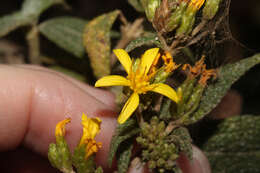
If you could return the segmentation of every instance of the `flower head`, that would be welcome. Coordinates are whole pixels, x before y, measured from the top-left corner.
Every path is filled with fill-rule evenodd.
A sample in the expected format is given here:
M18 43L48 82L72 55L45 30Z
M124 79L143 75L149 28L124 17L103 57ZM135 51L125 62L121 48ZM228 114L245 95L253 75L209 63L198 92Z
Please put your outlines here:
M55 132L55 136L58 137L65 136L65 125L71 121L71 118L66 118L66 119L59 122L56 126Z
M96 82L95 87L114 86L128 86L133 92L129 99L125 104L119 116L118 121L121 124L125 122L129 118L139 105L139 95L144 94L149 91L153 91L154 92L159 93L167 97L176 102L180 101L174 89L167 85L162 83L157 83L153 84L149 82L156 73L155 73L152 67L156 64L153 62L158 60L159 48L153 48L146 51L142 56L140 60L134 61L138 63L136 64L131 59L126 51L122 49L118 49L114 50L114 52L120 62L128 74L126 78L118 75L114 75L106 76L100 79Z
M79 145L80 146L85 146L86 148L86 155L85 157L87 158L94 153L98 151L99 148L101 148L101 143L97 143L94 139L97 134L98 134L100 130L101 120L98 118L88 118L83 112L82 116L82 120L83 132Z

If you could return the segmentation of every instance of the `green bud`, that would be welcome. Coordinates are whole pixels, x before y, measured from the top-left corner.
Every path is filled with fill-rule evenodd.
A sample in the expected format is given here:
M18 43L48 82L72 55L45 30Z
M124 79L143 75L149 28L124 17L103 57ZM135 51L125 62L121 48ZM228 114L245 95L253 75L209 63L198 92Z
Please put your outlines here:
M191 114L192 116L192 113L196 110L199 105L202 95L203 92L205 88L206 87L200 84L197 84L197 85L194 89L192 94L189 100L185 106L185 114L181 117L182 119L182 123L187 124L191 124L189 123L194 122L194 117L190 117Z
M170 32L177 28L180 24L182 17L183 16L188 3L184 1L181 1L179 5L172 13L168 20L166 27L166 31L169 32Z
M188 35L192 30L195 20L196 11L192 10L192 7L188 6L185 11L183 15L182 14L182 19L180 27L178 28L176 32L176 36Z
M160 6L161 0L141 0L141 2L145 10L146 15L148 20L151 22L152 22L157 8Z
M157 166L159 167L163 167L165 163L165 160L161 158L157 160Z
M68 172L72 171L72 165L71 156L68 145L67 145L66 141L63 136L61 136L56 138L56 144L50 144L48 152L48 158L50 161L53 167L54 167L64 172Z
M57 149L56 144L52 143L49 145L48 156L48 158L52 166L59 169L61 166L61 158L59 158L59 155Z
M182 90L182 98L184 102L187 102L188 99L191 95L193 91L193 89L196 81L195 77L194 79L189 79L189 78L185 80L184 83L180 86Z
M204 90L204 86L200 85L202 84L197 84L197 85L194 89L190 98L189 99L189 100L185 107L185 111L190 111L191 113L193 109L194 111L197 107L200 101L202 94Z
M95 171L95 173L103 173L103 171L102 167L99 166Z
M87 147L85 145L81 145L81 146L76 147L74 151L74 154L72 158L73 164L77 170L77 173L92 173L96 170L95 169L94 155L89 156L87 159L85 158L86 154L85 148Z
M154 169L156 166L156 162L152 160L148 161L148 168L150 169Z
M159 69L155 76L153 83L164 83L168 77L169 75L169 73L166 73L164 69L163 71L162 67L161 69Z
M180 87L179 87L182 92L182 99L178 105L177 110L177 115L182 115L184 113L186 104L191 95L193 91L194 86L196 81L196 79L191 79L187 78Z
M222 0L206 0L205 7L204 5L203 12L203 18L207 20L211 20L216 14L218 12L219 6Z
M165 124L162 120L158 125L157 129L159 133L163 133L165 129Z

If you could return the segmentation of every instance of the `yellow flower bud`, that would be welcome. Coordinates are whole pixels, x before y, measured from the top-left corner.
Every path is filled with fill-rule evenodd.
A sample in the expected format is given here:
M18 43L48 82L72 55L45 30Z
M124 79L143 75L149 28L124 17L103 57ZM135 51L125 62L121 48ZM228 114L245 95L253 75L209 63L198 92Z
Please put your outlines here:
M94 139L97 134L98 134L100 130L100 126L102 121L98 118L88 118L83 112L82 117L83 133L80 141L79 146L83 146L86 147L85 152L86 150L86 154L85 158L87 158L94 153L97 152L100 147L101 149L101 143L97 143Z
M71 121L71 118L66 118L66 119L59 122L56 126L55 132L55 136L58 137L65 136L65 125Z

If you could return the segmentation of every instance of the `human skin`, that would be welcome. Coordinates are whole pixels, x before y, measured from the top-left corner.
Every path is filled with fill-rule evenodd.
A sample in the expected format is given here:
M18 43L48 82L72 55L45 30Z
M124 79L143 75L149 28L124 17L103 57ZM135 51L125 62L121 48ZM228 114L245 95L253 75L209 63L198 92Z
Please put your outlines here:
M96 156L97 164L101 165L105 168L106 172L112 172L108 168L106 160L110 141L117 123L116 121L117 115L115 108L114 96L110 92L89 86L64 75L41 67L21 65L17 66L10 66L0 65L0 81L1 85L0 94L0 150L3 154L0 154L0 160L7 162L4 157L8 158L13 165L26 155L34 155L32 161L23 163L26 168L26 173L30 172L30 166L32 172L40 172L44 170L43 167L51 166L42 158L36 159L40 155L46 158L49 143L56 141L54 134L56 123L70 116L72 120L66 127L66 138L71 150L76 146L82 134L81 119L82 111L91 117L100 117L102 120L101 132L97 135L96 140L102 143L102 147L98 152ZM209 164L206 158L199 149L194 148L194 158L192 162L188 161L186 157L182 156L178 162L185 173L206 173L210 172ZM131 167L128 172L133 173L144 172L144 167ZM8 166L0 166L1 167L7 169L3 172L8 172ZM33 162L41 162L45 162L44 164L34 164ZM46 169L51 172L55 169ZM21 149L21 146L27 150ZM21 173L25 170L21 169ZM35 167L36 165L40 168Z

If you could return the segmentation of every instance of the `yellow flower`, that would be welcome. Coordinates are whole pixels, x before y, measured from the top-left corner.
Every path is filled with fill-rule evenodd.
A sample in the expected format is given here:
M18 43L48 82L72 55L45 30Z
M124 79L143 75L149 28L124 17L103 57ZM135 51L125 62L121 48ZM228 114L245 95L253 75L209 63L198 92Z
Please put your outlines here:
M94 139L97 134L98 134L100 130L101 120L98 118L88 118L83 112L82 116L83 134L80 141L79 145L81 146L86 145L86 151L85 149L86 154L85 158L87 158L94 153L98 151L99 148L101 148L101 143L97 143Z
M139 105L139 95L144 94L149 91L153 91L154 92L159 93L167 97L176 102L180 101L174 89L167 85L162 83L150 84L150 79L156 74L150 71L150 69L153 64L154 60L158 57L159 48L153 48L146 51L141 58L137 68L133 65L133 62L129 56L127 52L122 49L118 49L114 50L114 52L120 62L126 71L128 75L126 78L118 75L114 75L106 76L100 79L96 82L95 87L114 86L122 85L123 86L128 86L133 92L129 99L125 104L119 116L118 121L121 124L125 122L129 118Z
M190 8L191 6L194 11L198 11L204 3L206 1L204 0L191 0L189 4L189 6Z
M71 118L66 118L66 119L59 122L56 126L55 132L55 136L58 137L65 136L65 125L71 121Z

